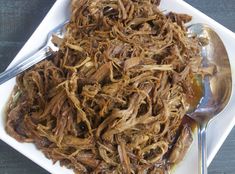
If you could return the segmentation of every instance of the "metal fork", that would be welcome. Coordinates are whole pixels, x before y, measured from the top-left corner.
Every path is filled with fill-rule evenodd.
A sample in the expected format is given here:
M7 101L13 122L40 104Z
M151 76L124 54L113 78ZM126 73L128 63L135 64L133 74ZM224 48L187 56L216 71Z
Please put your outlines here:
M58 25L58 26L48 33L47 39L45 45L38 51L24 60L20 62L16 65L11 68L8 69L1 73L0 74L0 85L4 83L14 77L31 67L37 63L47 58L53 54L55 52L59 50L59 48L55 45L52 43L52 39L53 35L63 38L64 36L65 25L69 22L67 21L59 25Z

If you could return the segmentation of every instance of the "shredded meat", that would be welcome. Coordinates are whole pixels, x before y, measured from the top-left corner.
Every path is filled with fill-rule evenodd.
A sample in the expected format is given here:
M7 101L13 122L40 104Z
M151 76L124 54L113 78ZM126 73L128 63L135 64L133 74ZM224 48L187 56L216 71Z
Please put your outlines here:
M173 150L171 154L169 159L169 163L174 164L176 164L182 160L185 155L187 150L190 146L193 140L191 131L190 127L187 126L189 125L185 125L182 130L181 134L178 139L173 148Z
M183 118L187 111L187 96L194 95L192 88L188 88L192 76L200 73L201 56L199 43L196 38L187 36L187 32L183 24L192 18L186 15L173 13L167 14L162 13L159 9L160 0L72 0L72 10L71 19L67 27L64 40L53 38L60 49L55 55L40 63L18 76L16 89L8 107L6 129L9 134L20 142L33 142L50 159L74 170L78 174L99 173L107 174L156 173L163 174L169 170L169 161L174 164L183 158L178 156L179 152L183 154L191 143L189 128L184 128L182 136L175 146L178 150L174 151L169 160L166 155L174 144L175 138Z

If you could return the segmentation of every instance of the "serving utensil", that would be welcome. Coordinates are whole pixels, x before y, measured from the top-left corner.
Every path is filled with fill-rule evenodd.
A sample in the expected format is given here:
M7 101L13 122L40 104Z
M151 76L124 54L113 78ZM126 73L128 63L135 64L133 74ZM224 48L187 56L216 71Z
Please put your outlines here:
M206 137L206 130L209 123L224 109L228 102L230 98L232 89L232 79L230 63L226 49L222 41L216 32L214 31L208 26L204 24L194 24L190 26L189 25L188 30L189 34L195 35L195 36L204 40L206 39L208 43L207 44L201 43L202 47L201 51L203 59L203 66L208 68L208 65L215 65L216 71L214 75L210 76L206 76L202 81L202 87L204 88L204 92L203 96L201 100L193 112L187 114L198 123L198 132L199 164L199 174L207 174L207 160Z
M58 26L48 33L47 39L44 46L35 53L22 61L21 61L17 63L12 67L8 69L1 73L0 74L0 85L14 77L31 67L37 63L47 58L53 54L55 52L59 50L59 49L60 48L53 44L52 40L54 35L58 37L63 39L65 31L65 25L69 22L67 21L59 25Z

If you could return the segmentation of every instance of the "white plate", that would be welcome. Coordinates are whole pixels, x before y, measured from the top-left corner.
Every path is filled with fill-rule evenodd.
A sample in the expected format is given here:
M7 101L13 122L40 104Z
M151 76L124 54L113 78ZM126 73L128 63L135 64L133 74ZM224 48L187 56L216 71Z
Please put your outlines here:
M20 152L45 169L52 173L71 174L74 172L65 168L60 167L58 163L53 165L51 161L44 157L44 155L38 150L37 150L33 144L19 143L5 133L5 116L4 112L7 101L15 84L15 79L13 79L0 86L0 138L8 144ZM69 18L69 0L57 0L56 2L45 18L31 37L12 62L10 66L12 66L41 47L45 41L47 33L56 26ZM235 86L234 80L235 60L233 56L235 56L235 35L230 31L188 4L181 0L162 0L161 9L169 11L173 11L192 15L193 19L192 23L205 23L209 25L219 34L223 41L228 52L232 69L233 79L233 90ZM232 96L229 103L225 109L210 125L208 129L208 165L210 163L233 127L235 123L235 95L232 91ZM174 173L177 174L197 174L197 138L195 136L193 145L183 161L178 165Z

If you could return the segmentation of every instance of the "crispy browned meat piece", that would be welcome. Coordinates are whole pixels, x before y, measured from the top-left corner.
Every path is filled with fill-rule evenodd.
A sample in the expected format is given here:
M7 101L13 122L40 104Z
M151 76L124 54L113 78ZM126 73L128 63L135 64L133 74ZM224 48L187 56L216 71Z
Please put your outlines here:
M174 164L176 164L182 160L191 144L193 140L192 133L190 127L187 125L185 125L182 130L181 134L178 139L174 146L171 154L169 159L169 163Z
M186 96L194 95L192 88L186 89L190 84L190 77L198 73L201 61L199 44L195 38L187 37L186 30L183 25L191 19L189 16L172 13L165 15L157 8L161 0L72 0L72 13L70 22L67 27L67 31L64 39L53 38L55 43L60 46L60 50L53 57L38 64L18 77L16 89L8 108L6 130L12 137L22 142L33 142L47 157L60 164L73 169L75 173L84 174L92 173L97 174L149 173L160 174L166 173L169 168L169 163L166 157L174 143L175 137L186 111ZM188 137L189 128L185 129L175 147L179 149L174 151L170 158L170 162L178 162L182 157L176 154L183 151L190 146L191 141ZM180 142L185 140L187 146L181 146Z

